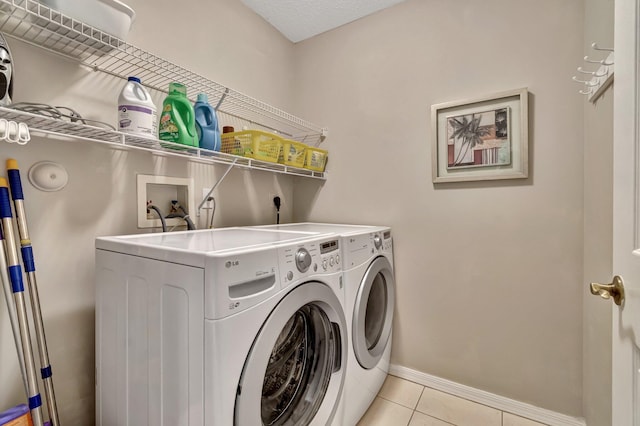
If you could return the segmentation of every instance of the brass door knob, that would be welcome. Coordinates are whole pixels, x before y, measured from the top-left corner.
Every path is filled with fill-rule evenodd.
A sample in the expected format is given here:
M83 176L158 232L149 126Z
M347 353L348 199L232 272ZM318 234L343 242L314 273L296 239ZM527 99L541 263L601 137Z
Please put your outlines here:
M613 277L613 282L609 284L591 283L590 286L590 290L593 295L598 295L605 299L613 298L614 303L617 305L621 305L624 301L625 298L623 281L621 277L617 275Z

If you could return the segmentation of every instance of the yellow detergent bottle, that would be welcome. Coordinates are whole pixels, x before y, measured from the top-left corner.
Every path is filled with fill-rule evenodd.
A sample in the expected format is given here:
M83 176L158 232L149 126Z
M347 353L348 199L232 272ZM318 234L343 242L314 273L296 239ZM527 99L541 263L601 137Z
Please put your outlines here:
M194 147L198 147L198 137L196 132L194 108L186 96L187 91L185 86L173 81L169 86L169 95L165 98L159 124L158 134L160 140L171 142Z

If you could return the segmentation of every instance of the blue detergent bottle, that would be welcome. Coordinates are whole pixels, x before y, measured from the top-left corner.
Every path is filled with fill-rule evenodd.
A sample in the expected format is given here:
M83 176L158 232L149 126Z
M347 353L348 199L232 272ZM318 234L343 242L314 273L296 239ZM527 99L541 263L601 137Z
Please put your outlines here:
M198 94L196 103L194 104L196 127L199 143L199 147L205 149L215 151L220 151L221 145L221 139L219 127L215 109L208 103L208 96L204 93Z

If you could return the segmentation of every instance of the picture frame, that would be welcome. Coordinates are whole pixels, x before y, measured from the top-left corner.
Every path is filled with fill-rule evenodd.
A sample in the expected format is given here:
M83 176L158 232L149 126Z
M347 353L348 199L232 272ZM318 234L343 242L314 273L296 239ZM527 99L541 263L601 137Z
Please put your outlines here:
M432 138L432 177L434 183L513 179L528 178L528 88L523 88L476 98L431 105Z

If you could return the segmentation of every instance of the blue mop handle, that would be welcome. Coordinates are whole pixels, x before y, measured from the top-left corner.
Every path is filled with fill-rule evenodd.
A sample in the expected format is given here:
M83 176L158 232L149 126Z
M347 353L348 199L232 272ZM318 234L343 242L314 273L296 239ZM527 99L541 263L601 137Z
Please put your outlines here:
M24 287L22 279L22 271L17 254L15 237L13 231L13 221L8 186L5 178L0 178L0 218L2 221L6 242L7 269L13 291L20 331L25 367L27 374L27 395L33 421L35 425L43 425L41 406L42 402L38 387L36 371L31 343L26 305L24 297Z
M8 159L6 164L16 215L20 240L22 257L26 273L31 303L34 325L40 358L41 374L44 386L44 394L52 426L60 425L51 367L48 352L44 324L42 317L33 252L28 230L26 214L24 206L24 198L18 164L15 159Z
M7 165L7 173L11 190L11 194L14 204L19 233L21 242L21 246L29 245L31 242L28 234L25 211L24 210L24 197L18 165L17 161L14 159L8 159L6 163Z
M24 291L24 287L22 281L22 271L19 262L15 245L15 241L9 241L10 238L13 239L13 230L10 226L13 219L8 189L5 178L0 178L0 219L2 219L3 227L6 231L7 247L7 265L14 293Z
M22 186L17 161L13 159L9 159L7 162L7 173L10 185L10 188L13 201L18 200L24 200L24 198Z
M11 202L10 201L8 188L6 179L0 177L0 219L12 218Z
M20 368L22 375L25 392L28 392L27 383L27 379L24 362L24 358L20 336L20 332L14 298L12 285L9 278L6 260L6 254L4 246L5 240L2 228L2 222L0 219L0 280L2 283L4 293L15 344Z

